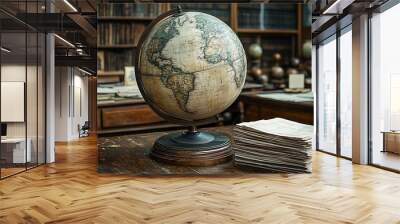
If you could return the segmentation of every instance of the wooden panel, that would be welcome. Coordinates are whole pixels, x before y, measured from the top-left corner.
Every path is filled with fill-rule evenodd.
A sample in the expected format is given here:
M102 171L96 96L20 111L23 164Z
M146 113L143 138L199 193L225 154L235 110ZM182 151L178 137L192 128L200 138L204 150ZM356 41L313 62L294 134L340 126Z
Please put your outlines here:
M270 119L278 117L303 123L308 124L313 124L313 113L311 112L295 108L285 105L280 106L264 104L260 106L259 104L255 104L244 102L245 115L244 118L245 121L253 121L263 119Z
M384 135L384 140L385 142L384 147L384 151L400 154L400 133L395 133L385 132Z
M158 123L164 120L151 110L149 106L145 105L137 105L135 106L126 107L122 107L106 108L102 109L102 127L105 128L121 127L126 126L130 126L147 124Z
M302 123L309 124L313 124L313 104L291 102L272 100L256 96L258 94L252 94L241 94L240 99L244 106L244 121L253 121L263 119L269 119L273 118L278 117Z

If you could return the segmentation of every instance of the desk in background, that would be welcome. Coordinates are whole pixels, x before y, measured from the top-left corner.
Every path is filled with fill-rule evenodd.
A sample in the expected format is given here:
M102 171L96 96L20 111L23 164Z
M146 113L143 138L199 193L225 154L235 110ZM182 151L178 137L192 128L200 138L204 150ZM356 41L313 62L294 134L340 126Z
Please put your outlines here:
M243 121L253 121L263 119L269 119L278 117L302 123L307 124L313 124L313 100L312 93L286 93L282 91L263 91L259 92L243 93L239 96L240 103L243 105Z
M1 139L1 156L4 164L18 164L27 162L31 162L31 156L32 158L31 150L32 142L30 138L24 139L26 138L4 138L6 139ZM26 149L26 153L25 150L25 146L26 142L28 143Z
M390 152L398 154L400 154L400 131L384 131L383 134L383 152Z

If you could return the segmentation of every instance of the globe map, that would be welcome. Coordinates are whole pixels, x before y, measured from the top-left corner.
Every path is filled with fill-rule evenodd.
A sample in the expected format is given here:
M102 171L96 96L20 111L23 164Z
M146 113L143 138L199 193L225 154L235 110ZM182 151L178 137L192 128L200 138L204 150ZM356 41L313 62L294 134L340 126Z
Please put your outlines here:
M153 26L143 41L138 57L138 77L141 81L142 93L146 99L151 101L153 108L156 107L157 111L180 120L193 121L207 118L222 112L232 104L239 95L244 84L247 68L245 52L239 39L229 26L220 20L210 15L199 12L185 12L177 14L170 15L162 19Z

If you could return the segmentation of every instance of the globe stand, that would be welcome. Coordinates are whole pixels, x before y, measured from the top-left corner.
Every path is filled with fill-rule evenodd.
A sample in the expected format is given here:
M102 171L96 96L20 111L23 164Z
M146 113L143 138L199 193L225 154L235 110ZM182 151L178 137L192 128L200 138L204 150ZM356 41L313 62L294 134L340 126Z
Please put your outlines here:
M226 162L232 159L231 141L230 138L222 134L203 131L199 131L194 127L190 127L188 131L182 132L176 132L168 134L157 139L150 154L151 157L157 161L176 165L195 166L210 166Z

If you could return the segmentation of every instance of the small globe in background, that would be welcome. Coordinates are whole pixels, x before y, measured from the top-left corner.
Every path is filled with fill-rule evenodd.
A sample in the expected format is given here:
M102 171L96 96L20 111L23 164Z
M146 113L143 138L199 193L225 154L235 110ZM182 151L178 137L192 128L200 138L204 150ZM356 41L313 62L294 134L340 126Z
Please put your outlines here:
M273 61L276 63L280 63L280 62L282 59L282 55L279 53L274 53L272 56Z
M293 57L290 62L291 66L296 67L298 67L300 64L300 59L296 57Z
M253 59L261 59L263 51L262 47L258 43L254 43L250 45L248 49L248 55Z
M275 65L271 67L271 74L272 78L276 79L280 79L284 78L285 74L284 70L283 69L283 68L278 65Z
M232 104L239 95L244 84L247 68L246 56L242 45L236 34L232 31L230 27L216 17L200 12L181 12L166 16L151 26L142 39L137 61L137 79L143 95L146 100L159 115L185 122L194 121L208 118L222 112Z

